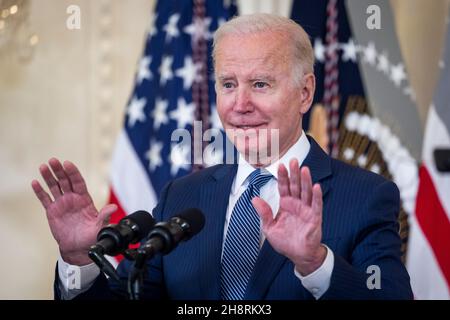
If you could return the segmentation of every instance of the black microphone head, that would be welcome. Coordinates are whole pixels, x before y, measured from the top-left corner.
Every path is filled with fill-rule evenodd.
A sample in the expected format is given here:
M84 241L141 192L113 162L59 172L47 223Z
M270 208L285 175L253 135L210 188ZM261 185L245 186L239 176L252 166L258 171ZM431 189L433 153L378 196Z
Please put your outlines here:
M141 239L147 236L147 235L154 226L155 225L155 221L152 215L148 212L143 210L139 210L127 216L126 218L122 219L121 223L129 224L130 223L135 224L136 229L133 228L136 233L136 234L135 238L140 240ZM127 219L129 222L125 222Z
M196 208L190 208L185 210L173 217L174 218L178 218L184 220L188 225L188 229L187 231L189 234L191 236L195 235L203 229L205 222L205 218L201 210L200 210Z

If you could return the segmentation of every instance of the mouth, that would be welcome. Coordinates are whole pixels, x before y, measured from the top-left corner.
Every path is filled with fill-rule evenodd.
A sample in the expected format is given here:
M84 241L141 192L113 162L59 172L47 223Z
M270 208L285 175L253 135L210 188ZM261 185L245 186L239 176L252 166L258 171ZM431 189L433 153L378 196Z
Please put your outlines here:
M257 129L264 128L266 125L266 123L260 123L256 124L232 124L232 127L236 129L248 130L249 129Z

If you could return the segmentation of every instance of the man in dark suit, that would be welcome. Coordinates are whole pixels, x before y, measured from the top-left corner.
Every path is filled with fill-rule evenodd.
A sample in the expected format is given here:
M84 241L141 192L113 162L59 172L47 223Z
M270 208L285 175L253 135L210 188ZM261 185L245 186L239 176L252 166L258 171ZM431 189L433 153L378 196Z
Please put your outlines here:
M204 299L412 299L408 275L400 259L400 241L398 230L399 193L395 185L379 176L347 165L327 156L311 137L306 136L301 127L302 116L310 108L314 94L313 53L308 37L301 27L288 19L272 15L258 14L238 17L221 26L214 36L214 57L218 113L229 138L234 143L240 154L238 164L215 166L171 182L164 189L153 214L156 220L165 220L186 208L195 207L203 211L206 218L206 225L199 234L166 256L159 256L149 262L143 289L143 298ZM107 217L115 210L115 206L107 206L98 212L93 205L82 176L72 163L51 159L49 163L53 173L47 165L41 165L40 171L54 198L50 197L36 180L31 186L45 208L51 229L61 251L55 284L55 293L57 298L109 298L126 296L126 288L106 278L88 258L87 252ZM64 281L69 268L79 267L81 284L79 289L70 289ZM128 275L130 262L123 261L117 271L124 280Z

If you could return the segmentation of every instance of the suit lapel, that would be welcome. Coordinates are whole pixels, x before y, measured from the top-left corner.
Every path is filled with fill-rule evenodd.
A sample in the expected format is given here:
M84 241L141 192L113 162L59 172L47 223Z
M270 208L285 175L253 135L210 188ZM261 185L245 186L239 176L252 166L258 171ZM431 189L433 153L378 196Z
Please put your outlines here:
M285 256L278 254L272 247L267 240L264 243L259 255L248 285L244 299L249 300L260 300L264 298L269 287L283 265L288 260Z
M200 260L202 271L200 278L200 288L205 299L211 299L216 300L220 299L220 277L221 257L223 238L224 225L232 184L236 175L237 165L222 165L212 175L211 181L202 185L200 189L201 208L206 216L204 229L202 232L204 240L201 245Z
M309 136L307 136L310 143L310 151L300 167L307 166L310 170L313 184L320 182L324 180L332 174L331 165L331 159L321 148L315 141L314 139ZM323 198L329 190L329 183L321 183Z
M259 300L264 299L271 284L284 264L288 260L285 256L278 254L272 247L268 241L265 241L259 255L251 278L250 279L246 292L245 299L252 300ZM310 150L302 165L309 167L312 177L313 183L320 182L331 175L331 163L329 157L312 138L308 136L308 139L310 143ZM324 199L329 189L329 183L321 183L322 191ZM295 273L293 269L291 273Z

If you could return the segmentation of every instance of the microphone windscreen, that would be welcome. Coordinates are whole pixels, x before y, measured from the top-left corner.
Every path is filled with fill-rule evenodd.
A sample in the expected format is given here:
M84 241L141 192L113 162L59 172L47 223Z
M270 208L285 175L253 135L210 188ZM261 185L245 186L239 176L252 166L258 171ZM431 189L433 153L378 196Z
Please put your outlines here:
M189 225L189 232L191 236L195 235L203 229L205 222L205 218L201 210L200 210L196 208L191 208L184 211L176 216L186 221Z
M155 221L152 215L148 212L143 210L139 210L127 216L126 219L128 219L134 223L138 226L137 230L137 238L141 239L147 236L150 231L154 226L155 225Z

